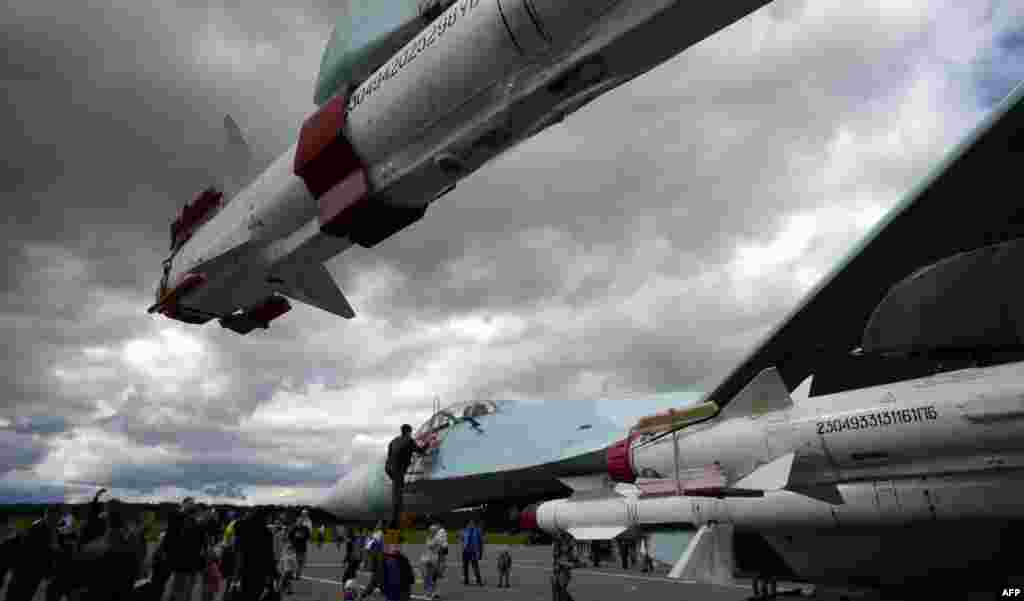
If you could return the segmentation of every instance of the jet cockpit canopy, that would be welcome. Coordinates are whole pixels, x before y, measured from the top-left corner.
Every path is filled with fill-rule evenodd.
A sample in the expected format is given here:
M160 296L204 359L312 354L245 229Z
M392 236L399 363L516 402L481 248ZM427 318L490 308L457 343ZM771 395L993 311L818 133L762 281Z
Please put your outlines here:
M421 426L417 432L416 437L441 431L463 420L470 419L477 419L498 412L500 404L496 401L490 400L474 400L457 403L442 409L436 413Z

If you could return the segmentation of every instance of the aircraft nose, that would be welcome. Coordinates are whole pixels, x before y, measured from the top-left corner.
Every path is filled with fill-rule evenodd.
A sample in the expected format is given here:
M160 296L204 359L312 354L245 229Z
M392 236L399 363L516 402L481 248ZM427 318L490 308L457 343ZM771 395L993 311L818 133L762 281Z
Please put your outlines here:
M324 509L344 519L372 519L388 516L391 508L390 489L389 482L383 472L383 465L368 464L360 466L339 480L323 505Z

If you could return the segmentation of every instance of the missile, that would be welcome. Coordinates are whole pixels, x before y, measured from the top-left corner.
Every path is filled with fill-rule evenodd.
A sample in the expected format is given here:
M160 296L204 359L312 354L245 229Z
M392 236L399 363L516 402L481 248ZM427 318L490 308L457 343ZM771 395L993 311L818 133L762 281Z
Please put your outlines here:
M420 219L432 202L451 191L459 181L516 144L555 124L597 97L643 73L762 6L768 0L728 0L694 10L690 4L668 0L458 0L398 22L385 23L378 42L348 54L328 44L317 94L322 103L303 123L296 143L225 204L220 190L207 190L188 205L173 225L171 249L151 312L196 325L218 317L222 326L244 334L283 315L284 296L350 319L355 313L323 263L354 245L370 248ZM226 123L230 148L249 154L231 120ZM379 48L399 48L378 61Z
M775 369L765 370L714 418L656 437L629 436L607 450L607 485L603 495L587 494L544 503L524 519L546 531L565 530L580 538L611 538L628 529L721 523L756 529L888 526L937 521L1024 519L1024 508L1017 495L1024 490L1024 421L1019 419L1024 393L1024 363L1019 362L937 375L817 397L812 407L793 403Z

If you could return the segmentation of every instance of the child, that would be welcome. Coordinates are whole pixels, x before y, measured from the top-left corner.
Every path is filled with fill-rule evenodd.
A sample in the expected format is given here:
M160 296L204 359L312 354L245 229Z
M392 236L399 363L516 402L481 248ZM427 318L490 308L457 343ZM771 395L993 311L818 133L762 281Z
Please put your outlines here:
M512 561L511 556L508 550L504 550L499 555L497 560L498 574L499 572L498 585L499 588L503 587L503 582L505 588L510 588L509 578Z
M360 589L359 584L355 579L349 579L344 586L344 592L343 601L359 601L360 597L359 590Z

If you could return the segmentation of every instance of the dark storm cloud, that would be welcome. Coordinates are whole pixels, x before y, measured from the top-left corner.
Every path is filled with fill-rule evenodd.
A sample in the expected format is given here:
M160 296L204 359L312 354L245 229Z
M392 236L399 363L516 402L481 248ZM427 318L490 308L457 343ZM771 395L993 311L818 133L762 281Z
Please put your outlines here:
M78 490L74 487L70 488L62 484L44 483L28 480L0 480L0 504L39 504L62 503L68 500L69 490Z
M198 491L228 483L238 486L250 486L271 485L284 486L308 484L325 486L337 481L345 472L336 466L324 464L292 466L288 465L232 463L208 463L197 460L192 463L128 465L128 464L114 465L109 476L109 484L113 487L145 493L151 493L162 487L171 486Z
M319 0L274 7L235 2L97 3L16 0L0 8L0 191L9 201L0 231L6 263L0 286L4 399L0 414L21 430L0 430L0 460L7 469L37 465L50 447L88 426L119 437L89 461L112 466L117 486L146 492L173 485L240 499L246 486L326 485L339 475L338 461L366 462L380 453L359 434L387 440L398 417L428 406L433 393L462 397L473 391L506 391L547 398L577 397L589 373L610 392L646 392L712 381L795 302L800 292L790 283L767 284L754 276L745 300L730 275L737 245L770 244L792 214L865 198L888 207L963 130L942 123L975 115L941 75L952 61L936 48L960 47L956 35L934 34L930 10L833 6L783 0L588 107L469 178L429 210L425 219L369 251L356 249L330 264L362 318L349 322L300 306L269 330L243 339L214 325L176 329L170 321L145 315L167 246L168 224L181 204L220 177L221 116L233 112L262 164L285 149L310 108L320 49L344 3ZM969 70L981 73L980 95L989 100L1020 74L1019 29L980 21L976 28L1002 32ZM903 147L898 156L871 152L873 138L893 129L910 96L928 78L922 117L939 112L929 148ZM288 422L288 407L276 411L282 426L239 429L259 409L290 396L346 416L358 399L373 407L371 424L358 415L317 427ZM504 315L521 319L522 324L490 342L468 342L453 333L451 322L468 317L500 320ZM171 449L192 459L127 465L120 448ZM430 380L427 367L455 350L478 362ZM423 400L394 393L405 380L425 380ZM821 235L801 252L835 260ZM857 139L853 152L834 148L843 131Z
M47 445L24 431L13 431L0 429L0 477L14 470L27 469L32 467L44 459L49 450Z
M66 431L69 425L63 417L57 416L32 416L30 417L20 417L15 419L14 424L14 431L20 434L40 434L47 435L58 434Z

